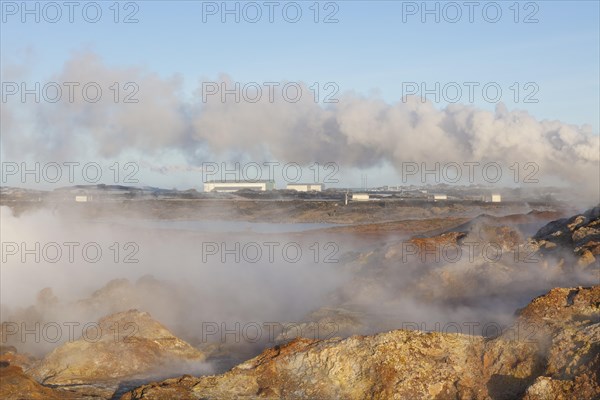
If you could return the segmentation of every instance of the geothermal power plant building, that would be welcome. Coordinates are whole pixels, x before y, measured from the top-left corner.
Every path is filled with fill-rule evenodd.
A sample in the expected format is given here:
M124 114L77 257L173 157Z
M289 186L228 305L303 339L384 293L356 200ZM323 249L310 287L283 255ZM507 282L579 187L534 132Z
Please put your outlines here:
M291 190L295 190L301 192L317 191L319 192L323 190L323 184L319 183L290 183L292 184L287 184L287 185L286 189Z
M223 193L234 192L240 190L245 190L268 191L274 189L274 181L209 181L204 183L204 192L219 192Z
M352 200L355 201L369 201L370 199L370 198L369 194L365 193L353 193L352 196Z

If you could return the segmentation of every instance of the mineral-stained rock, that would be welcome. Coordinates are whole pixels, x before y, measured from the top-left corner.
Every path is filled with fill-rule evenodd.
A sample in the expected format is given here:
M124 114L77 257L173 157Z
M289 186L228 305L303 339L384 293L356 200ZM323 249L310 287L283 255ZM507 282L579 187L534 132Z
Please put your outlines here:
M12 365L3 365L0 366L0 397L4 400L19 400L23 399L32 400L56 400L72 398L58 393L50 388L42 386L32 378L24 373L20 367Z
M539 351L539 346L534 341L528 341L526 337L520 337L508 335L487 342L483 355L483 363L484 379L489 396L495 400L506 400L519 398L536 377L544 371L544 360Z
M389 399L474 398L484 398L485 388L483 384L481 354L483 350L483 339L462 335L450 335L399 330L372 336L356 336L345 339L332 339L321 341L305 339L296 339L285 345L269 349L257 357L239 365L223 375L199 378L175 379L139 388L123 396L122 399L164 399L184 386L188 389L178 398L211 399L257 398L266 399L363 399L367 398Z
M587 267L593 264L597 269L600 265L597 255L600 255L600 205L578 215L550 222L539 230L529 244L535 248L539 248L545 255L555 255L559 257L570 255L577 259L577 264L581 267Z
M525 399L529 400L556 399L600 399L600 285L588 288L555 288L545 295L536 298L526 307L519 311L519 321L526 321L535 329L529 329L533 334L532 338L538 341L542 350L544 350L546 367L543 373L527 391Z
M27 354L18 353L16 347L10 346L0 345L0 362L4 365L18 366L24 369L27 369L35 363L36 359L31 356Z
M587 384L587 382L581 383L569 380L559 380L543 376L537 378L533 385L528 388L524 397L523 400L560 400L583 399L589 399L593 400L599 398L597 390Z
M554 399L600 399L600 325L598 321L600 302L600 286L589 288L555 289L533 300L530 305L520 311L515 327L494 339L463 335L398 330L371 336L355 336L345 339L314 340L298 338L285 345L275 347L221 375L200 377L187 376L142 386L122 396L122 400L146 399L153 400L177 398L182 399L442 399L523 399L531 400Z
M550 327L554 327L560 329L578 322L600 323L600 285L587 288L580 287L574 288L554 288L547 293L532 300L529 305L518 311L520 317L530 322Z
M98 324L90 328L79 340L66 343L49 353L42 361L27 372L44 384L57 385L81 385L102 382L117 382L146 376L169 375L168 371L180 371L193 370L194 365L199 365L205 358L203 354L187 343L174 336L162 325L151 318L149 314L135 310L131 310L102 318Z

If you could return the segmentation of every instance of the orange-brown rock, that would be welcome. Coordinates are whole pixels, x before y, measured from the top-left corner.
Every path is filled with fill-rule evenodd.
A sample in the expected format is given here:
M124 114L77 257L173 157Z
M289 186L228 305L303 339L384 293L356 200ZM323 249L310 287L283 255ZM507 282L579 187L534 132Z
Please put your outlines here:
M0 363L9 364L13 366L17 366L22 368L27 369L35 363L36 359L33 357L27 354L18 353L16 347L10 346L0 345Z
M78 340L61 345L26 372L43 384L55 386L64 389L70 388L78 391L80 395L92 395L104 398L110 398L119 385L131 385L132 380L145 381L163 378L186 372L201 372L205 355L187 343L177 338L161 324L151 318L149 314L135 310L131 310L105 317L89 332Z
M596 268L600 268L600 261L597 256L600 254L600 205L581 214L551 222L539 230L531 242L532 245L538 248L545 254L562 258L570 256L577 259L577 264L581 267L595 266Z
M188 376L142 386L122 396L122 400L146 399L153 400L174 398L191 399L366 399L524 399L531 400L554 399L596 399L600 397L600 324L598 320L598 308L600 304L600 286L590 288L556 289L536 299L520 313L518 323L539 324L539 331L524 335L515 327L496 339L489 340L472 336L399 330L370 336L354 336L347 339L312 340L296 339L285 345L275 347L221 375L195 378Z
M20 367L12 365L0 366L0 397L4 400L58 400L72 398L57 392L50 388L40 385L36 380L25 374Z

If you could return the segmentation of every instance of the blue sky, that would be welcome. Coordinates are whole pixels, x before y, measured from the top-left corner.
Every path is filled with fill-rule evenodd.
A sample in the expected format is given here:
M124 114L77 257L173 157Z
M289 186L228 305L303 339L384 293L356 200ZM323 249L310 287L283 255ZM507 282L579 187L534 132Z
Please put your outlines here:
M99 55L106 64L116 67L142 67L166 77L179 74L184 80L184 89L190 97L201 79L216 79L222 72L241 82L281 81L336 82L342 92L353 91L362 95L377 94L389 103L401 100L403 82L424 82L429 86L451 82L497 82L503 90L501 99L509 109L523 109L539 119L557 119L567 123L579 125L589 124L596 135L599 129L600 89L599 76L600 14L598 1L497 2L503 14L497 23L486 22L482 9L488 2L479 2L473 13L474 23L468 22L467 7L459 7L463 14L457 23L445 21L443 12L446 2L428 2L428 7L440 7L440 22L436 23L431 14L423 24L420 9L412 16L405 13L422 6L423 2L356 1L320 2L320 23L314 23L314 1L298 2L303 14L298 23L287 23L281 10L285 2L279 2L274 14L275 23L269 22L264 1L256 2L264 13L258 23L246 22L242 13L238 24L230 14L224 24L220 14L203 16L203 10L222 6L223 2L179 1L138 1L124 9L126 2L121 2L120 18L134 10L138 23L113 23L113 1L100 2L103 14L98 24L87 23L76 8L73 23L68 22L65 7L61 8L63 16L57 23L35 22L32 15L22 24L19 10L15 16L6 14L16 2L3 2L1 53L3 67L24 62L28 63L30 79L44 79L60 70L63 64L77 51L90 50ZM523 103L525 92L523 85L532 81L538 89L534 96L538 103ZM495 104L486 101L476 88L473 105L493 111ZM516 103L510 88L516 81L520 87L520 98ZM333 10L338 23L323 23L322 19ZM539 22L523 23L527 15ZM447 17L452 19L455 10L447 8ZM519 9L518 23L514 23L515 9ZM464 92L461 103L469 102ZM486 16L494 17L493 7ZM443 99L435 106L445 107ZM228 2L230 8L237 2Z

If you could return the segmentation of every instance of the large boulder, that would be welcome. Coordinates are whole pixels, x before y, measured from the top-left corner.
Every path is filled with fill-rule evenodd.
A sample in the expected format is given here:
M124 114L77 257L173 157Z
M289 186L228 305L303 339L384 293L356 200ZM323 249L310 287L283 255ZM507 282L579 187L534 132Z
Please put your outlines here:
M152 319L148 313L130 310L105 317L86 331L80 339L63 344L48 354L27 372L43 384L57 386L98 384L102 383L117 385L123 382L134 380L173 376L177 374L201 371L205 355L187 343L179 339L160 323Z

